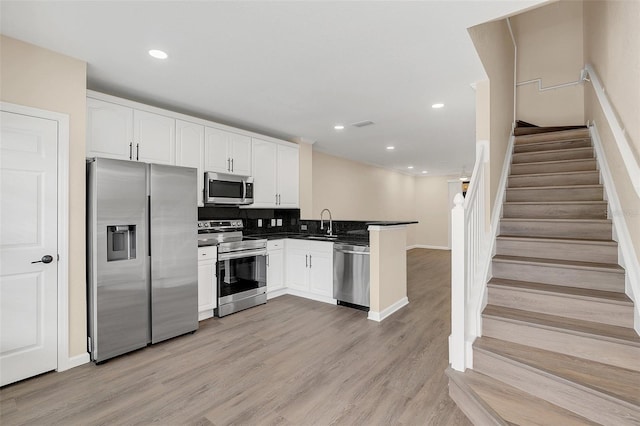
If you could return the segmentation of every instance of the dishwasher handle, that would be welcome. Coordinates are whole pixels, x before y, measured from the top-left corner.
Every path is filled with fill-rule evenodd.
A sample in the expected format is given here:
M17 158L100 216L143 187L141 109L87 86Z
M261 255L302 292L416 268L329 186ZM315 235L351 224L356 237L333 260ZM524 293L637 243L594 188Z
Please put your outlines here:
M338 249L334 249L335 252L343 253L347 254L364 255L370 255L370 253L369 252L359 251L355 251Z

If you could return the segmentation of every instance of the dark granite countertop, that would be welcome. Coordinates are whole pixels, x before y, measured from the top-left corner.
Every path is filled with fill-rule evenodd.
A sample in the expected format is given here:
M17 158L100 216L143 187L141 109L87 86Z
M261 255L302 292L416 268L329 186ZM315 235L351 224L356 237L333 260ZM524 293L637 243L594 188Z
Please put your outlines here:
M386 226L407 225L420 223L417 221L377 221L375 222L367 222L366 225L369 226L371 225L376 226Z
M346 244L363 245L369 245L368 235L339 234L334 238L328 238L323 234L298 233L286 232L278 232L276 233L250 234L246 237L268 239L266 240L287 239L296 239L313 241L334 242Z

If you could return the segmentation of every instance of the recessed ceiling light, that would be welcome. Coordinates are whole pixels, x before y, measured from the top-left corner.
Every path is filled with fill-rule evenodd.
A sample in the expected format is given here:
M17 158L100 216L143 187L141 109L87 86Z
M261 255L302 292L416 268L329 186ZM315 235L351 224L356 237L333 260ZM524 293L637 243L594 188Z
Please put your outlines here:
M425 174L429 172L425 170L424 170L420 173Z
M442 103L436 103L432 105L432 108L437 109L444 107L444 104Z
M338 124L339 125L335 125L334 128L336 130L342 130L344 129L344 125Z
M393 146L387 146L386 149L389 150L393 150L396 148Z
M160 59L166 59L168 56L168 54L161 50L153 49L148 51L149 55L155 58Z
M409 166L406 168L411 169L415 168L413 167L415 166Z

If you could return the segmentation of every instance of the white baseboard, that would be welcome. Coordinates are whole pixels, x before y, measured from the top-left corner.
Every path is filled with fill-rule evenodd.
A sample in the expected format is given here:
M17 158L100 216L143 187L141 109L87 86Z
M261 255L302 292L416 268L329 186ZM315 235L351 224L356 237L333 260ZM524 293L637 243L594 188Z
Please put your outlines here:
M206 310L198 313L198 321L201 321L210 318L214 316L214 310L213 309L209 310Z
M409 303L407 296L402 298L390 306L380 312L369 311L368 315L368 319L373 321L380 322L405 306Z
M417 248L424 249L446 250L451 250L450 247L444 246L427 245L421 244L413 244L415 245L407 246L405 250L409 250Z
M287 294L287 288L280 288L282 289L278 289L270 291L267 292L267 300L268 300Z
M308 292L290 288L286 288L286 293L292 295L309 299L317 301L331 304L335 305L337 304L337 300L330 297L320 295Z
M90 362L90 357L89 353L85 353L68 358L65 360L60 360L64 362L59 362L58 367L56 371L60 372L65 371L70 369Z

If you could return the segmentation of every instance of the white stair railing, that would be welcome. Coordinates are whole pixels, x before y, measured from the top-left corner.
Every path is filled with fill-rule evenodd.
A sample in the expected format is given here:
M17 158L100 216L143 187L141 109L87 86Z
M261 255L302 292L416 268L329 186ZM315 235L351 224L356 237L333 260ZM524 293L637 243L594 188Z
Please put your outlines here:
M451 222L452 230L451 273L451 334L449 338L449 360L453 370L462 371L472 367L472 359L471 346L479 331L479 318L477 312L482 301L481 294L485 286L486 271L483 267L489 245L488 242L490 233L486 228L485 172L488 155L488 144L478 142L476 152L476 160L467 193L465 198L460 192L455 196Z

